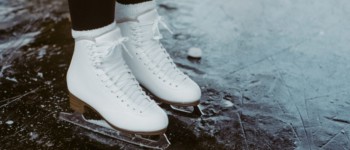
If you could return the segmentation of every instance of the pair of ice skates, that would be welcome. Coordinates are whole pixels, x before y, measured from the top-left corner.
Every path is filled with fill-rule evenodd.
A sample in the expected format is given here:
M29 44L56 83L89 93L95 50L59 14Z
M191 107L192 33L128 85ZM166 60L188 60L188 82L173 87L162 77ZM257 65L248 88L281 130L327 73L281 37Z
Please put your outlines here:
M140 85L152 93L161 104L169 104L167 108L175 108L177 111L185 113L178 106L195 106L192 113L201 114L197 106L201 96L201 91L198 85L178 69L162 45L159 41L162 37L157 26L162 25L168 29L155 9L142 14L135 19L124 20L118 24L118 28L115 23L110 25L110 29L95 37L87 36L83 36L76 32L72 33L75 40L75 48L72 60L67 75L67 82L70 95L70 106L76 113L60 113L60 119L61 119L99 133L130 143L152 148L164 149L170 144L165 135L168 124L168 117L164 110L144 92ZM87 107L91 108L101 116L104 121L97 124L96 121L85 119L83 115ZM160 135L160 140L153 140L142 137L142 135Z

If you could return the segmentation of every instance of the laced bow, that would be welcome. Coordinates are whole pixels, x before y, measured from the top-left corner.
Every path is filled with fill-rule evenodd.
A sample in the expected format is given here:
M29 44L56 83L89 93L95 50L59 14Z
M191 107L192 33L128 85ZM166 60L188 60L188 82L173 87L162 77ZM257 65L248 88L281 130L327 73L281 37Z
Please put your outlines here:
M153 39L158 40L162 39L163 37L159 30L159 24L163 26L166 30L167 29L168 32L169 30L169 33L173 34L173 32L164 21L164 20L161 16L157 16L155 20L152 28L153 34Z
M124 42L128 41L129 39L126 37L122 37L120 38L116 41L113 41L111 45L110 43L110 47L105 51L97 52L94 53L100 56L98 57L103 57L108 55L109 54L114 50L120 45L122 46L127 53L130 53L126 46L125 46ZM101 43L96 45L98 47L106 44L102 43Z

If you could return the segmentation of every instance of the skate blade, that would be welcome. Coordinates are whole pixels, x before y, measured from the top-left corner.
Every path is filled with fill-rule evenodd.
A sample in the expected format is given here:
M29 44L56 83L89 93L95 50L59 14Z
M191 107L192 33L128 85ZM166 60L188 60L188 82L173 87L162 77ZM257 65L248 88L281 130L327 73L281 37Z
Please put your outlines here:
M154 149L164 149L170 146L170 142L165 134L161 135L160 135L158 139L150 139L142 137L141 135L124 133L120 131L116 130L109 125L106 121L102 120L93 120L85 119L83 115L78 113L70 113L60 112L59 117L59 119L65 121L83 128L103 135L108 137L128 143L136 145L143 147Z
M172 113L183 116L187 117L196 118L200 117L204 114L203 113L200 108L199 105L195 106L179 106L171 105L163 103L160 103L160 106L166 109L171 111Z

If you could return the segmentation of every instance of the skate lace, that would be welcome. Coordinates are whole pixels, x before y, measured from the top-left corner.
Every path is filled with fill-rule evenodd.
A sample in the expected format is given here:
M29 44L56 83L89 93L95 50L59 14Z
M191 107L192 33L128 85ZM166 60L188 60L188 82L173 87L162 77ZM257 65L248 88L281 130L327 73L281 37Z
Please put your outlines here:
M96 44L95 46L97 47L106 45L110 45L106 51L91 51L90 53L92 57L91 58L93 65L96 69L96 73L100 78L102 83L104 83L105 87L110 89L110 92L114 94L119 99L128 107L132 109L141 113L150 106L154 103L145 93L139 85L135 78L121 56L118 58L114 58L114 63L108 65L104 65L104 58L108 57L113 51L117 50L118 46L123 47L126 52L129 53L129 51L123 43L129 39L123 37L116 41L111 44L105 43ZM132 104L131 102L126 100L126 98L132 100Z
M150 68L148 69L152 70L154 75L158 75L158 78L164 82L166 82L169 80L177 81L182 81L188 78L183 72L179 70L163 46L160 41L163 37L159 29L159 24L166 29L172 34L173 33L164 21L162 17L158 16L152 23L139 24L131 29L135 31L133 33L134 41L138 44L135 46L141 49L137 52L144 53L149 59L144 63ZM178 88L178 84L173 84L173 82L169 81L169 85L172 85ZM135 54L142 58L142 55L138 55L138 53ZM176 82L174 83L180 83Z

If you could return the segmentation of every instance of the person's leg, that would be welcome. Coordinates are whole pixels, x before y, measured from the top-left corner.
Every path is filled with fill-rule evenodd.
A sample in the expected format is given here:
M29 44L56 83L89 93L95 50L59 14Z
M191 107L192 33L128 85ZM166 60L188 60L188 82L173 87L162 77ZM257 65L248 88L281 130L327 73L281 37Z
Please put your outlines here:
M72 22L72 26L73 30L88 30L100 28L108 25L114 22L115 2L115 0L68 0L71 18Z

